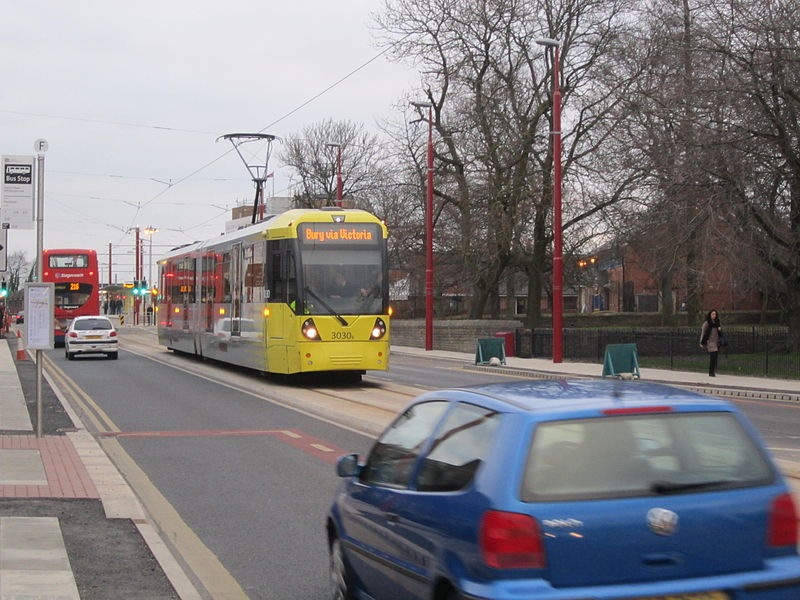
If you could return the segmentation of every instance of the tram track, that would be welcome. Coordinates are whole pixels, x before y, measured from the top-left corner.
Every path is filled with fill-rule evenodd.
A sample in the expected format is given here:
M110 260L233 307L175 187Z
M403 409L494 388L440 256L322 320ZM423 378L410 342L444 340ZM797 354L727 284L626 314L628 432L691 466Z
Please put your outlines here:
M421 392L418 388L369 379L359 384L334 384L318 386L300 383L292 384L280 382L275 377L250 370L189 355L174 353L153 342L151 334L127 333L121 337L121 348L136 355L205 379L218 384L326 421L354 432L370 436L378 435L401 409Z

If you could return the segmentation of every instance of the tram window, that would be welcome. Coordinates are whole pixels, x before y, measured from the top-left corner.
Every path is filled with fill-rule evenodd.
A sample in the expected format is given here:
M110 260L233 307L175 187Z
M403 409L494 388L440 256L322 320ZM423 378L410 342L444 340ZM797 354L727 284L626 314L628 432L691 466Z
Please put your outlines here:
M197 262L194 257L190 257L185 260L184 266L185 268L185 283L183 289L183 301L186 303L194 303L196 300L196 288L197 274L196 272Z
M232 275L231 270L231 254L227 252L222 255L222 263L221 267L223 284L222 295L222 303L231 303L231 291L232 287L231 282Z
M170 303L179 302L181 297L179 291L179 287L178 266L176 262L170 261L163 266L163 278L164 284L162 285L164 300Z
M327 306L311 301L314 306L311 310L311 314L329 314L331 310L341 314L383 314L385 301L386 285L383 275L383 252L379 245L350 246L337 246L334 252L324 247L316 247L303 250L303 284L309 294L324 298Z
M287 302L291 305L296 304L298 298L297 293L297 281L296 266L294 254L290 249L286 255L286 265L287 269L286 278L286 292Z
M284 302L291 303L297 301L297 278L295 254L290 243L285 240L267 241L268 268L266 276L269 302Z
M263 302L263 261L256 259L256 246L250 245L243 248L243 268L244 274L243 281L245 302Z
M257 243L253 247L252 263L245 277L245 285L252 288L248 290L248 297L252 296L252 302L261 303L265 302L265 272L266 268L265 261L265 243Z
M219 295L218 290L219 280L216 276L217 262L217 254L209 254L201 259L202 270L201 279L201 290L200 301L206 303L213 303L218 300Z
M284 279L282 275L283 256L278 252L273 252L275 248L270 248L270 268L268 269L267 284L269 291L269 300L273 302L280 302L285 301L285 290Z

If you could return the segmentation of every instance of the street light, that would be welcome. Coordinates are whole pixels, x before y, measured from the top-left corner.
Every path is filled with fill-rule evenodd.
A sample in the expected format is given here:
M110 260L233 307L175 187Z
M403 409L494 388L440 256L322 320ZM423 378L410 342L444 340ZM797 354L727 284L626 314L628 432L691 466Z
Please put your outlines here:
M563 359L563 276L561 194L562 190L561 157L561 95L559 85L559 78L560 62L559 57L560 41L548 38L539 38L534 41L540 45L553 49L554 54L553 63L552 129L554 165L553 182L553 228L554 232L553 255L553 302L552 319L553 337L552 350L554 363L561 363Z
M148 272L148 281L152 287L153 283L152 274L152 248L153 234L157 233L159 230L153 226L149 226L143 229L145 234L149 236L149 249Z
M342 207L343 195L342 170L342 146L338 143L327 143L326 146L328 147L337 149L337 198L336 207Z
M421 109L428 108L427 180L427 187L425 219L426 243L425 295L425 350L430 352L433 348L433 152L432 129L432 114L433 104L429 102L411 102L412 105Z

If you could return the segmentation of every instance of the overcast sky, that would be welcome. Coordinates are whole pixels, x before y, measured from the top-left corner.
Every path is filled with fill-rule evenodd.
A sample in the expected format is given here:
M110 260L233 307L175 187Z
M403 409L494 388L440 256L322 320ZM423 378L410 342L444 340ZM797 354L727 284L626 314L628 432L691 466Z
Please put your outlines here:
M233 205L253 201L254 187L242 162L225 140L215 141L218 136L233 132L263 132L285 137L326 118L356 121L373 130L377 121L398 116L397 103L418 78L409 69L378 58L303 108L298 107L380 54L370 27L370 13L381 8L380 0L254 0L83 1L71 2L3 0L0 28L0 155L34 155L33 142L42 137L49 143L45 167L45 248L82 247L95 248L107 264L108 244L114 245L114 279L121 282L133 279L133 233L125 233L128 228L153 226L159 229L153 239L153 259L167 247L220 235ZM25 250L32 259L36 245L35 230L10 230L9 251ZM288 172L275 157L281 149L276 146L270 165L275 170L274 195L289 195Z

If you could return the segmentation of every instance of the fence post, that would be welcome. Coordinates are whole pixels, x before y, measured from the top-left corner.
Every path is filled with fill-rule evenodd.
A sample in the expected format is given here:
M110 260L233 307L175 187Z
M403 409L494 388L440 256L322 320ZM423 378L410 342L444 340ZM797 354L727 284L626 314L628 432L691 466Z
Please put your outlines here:
M764 374L768 376L769 370L769 341L765 339L764 342Z
M601 361L602 357L604 357L603 346L603 330L599 330L597 338L597 352L596 356L597 358L597 362Z
M673 349L674 329L669 335L669 358L670 370L674 370L673 353Z

